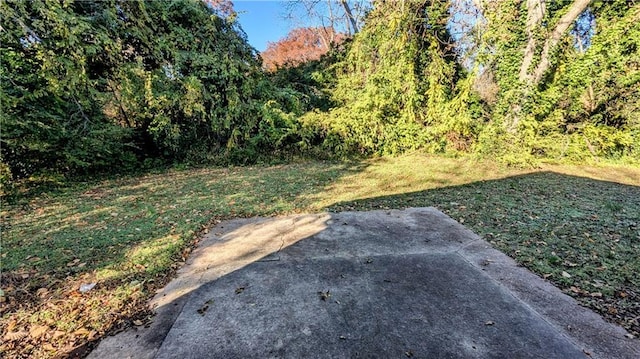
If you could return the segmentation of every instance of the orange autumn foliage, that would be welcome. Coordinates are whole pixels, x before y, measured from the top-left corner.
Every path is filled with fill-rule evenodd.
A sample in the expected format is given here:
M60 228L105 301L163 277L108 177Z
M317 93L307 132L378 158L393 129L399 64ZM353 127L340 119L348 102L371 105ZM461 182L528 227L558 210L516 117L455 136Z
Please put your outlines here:
M338 33L333 29L328 27L307 27L293 29L285 38L273 43L269 42L265 51L260 54L263 60L263 67L268 71L275 71L277 68L289 66L296 66L306 62L318 59L329 50L332 44L338 44L344 41L346 34Z

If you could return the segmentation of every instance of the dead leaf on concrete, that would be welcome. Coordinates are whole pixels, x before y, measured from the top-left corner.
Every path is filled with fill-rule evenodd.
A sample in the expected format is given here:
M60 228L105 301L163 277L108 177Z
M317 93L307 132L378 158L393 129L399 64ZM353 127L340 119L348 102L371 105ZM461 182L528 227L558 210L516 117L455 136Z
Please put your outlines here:
M495 261L488 259L483 260L480 264L480 265L485 266L487 266L494 262Z
M239 294L243 292L245 289L245 287L238 287L237 289L236 287L235 294Z
M213 299L209 299L211 300L206 301L201 308L198 309L197 312L202 315L208 310L210 304L213 303Z
M142 326L144 323L140 320L133 320L133 324L136 326Z
M485 324L487 326L491 326L495 324L495 322L491 321L486 321Z
M326 291L319 291L318 293L320 297L321 300L325 301L329 298L331 297L330 291L328 290Z

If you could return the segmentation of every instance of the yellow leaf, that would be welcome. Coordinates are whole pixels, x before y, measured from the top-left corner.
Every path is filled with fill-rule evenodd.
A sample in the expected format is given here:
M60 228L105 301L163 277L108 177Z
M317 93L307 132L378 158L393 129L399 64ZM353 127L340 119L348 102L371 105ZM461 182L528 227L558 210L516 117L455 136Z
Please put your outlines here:
M79 336L87 336L90 332L89 330L83 327L75 331L73 334Z

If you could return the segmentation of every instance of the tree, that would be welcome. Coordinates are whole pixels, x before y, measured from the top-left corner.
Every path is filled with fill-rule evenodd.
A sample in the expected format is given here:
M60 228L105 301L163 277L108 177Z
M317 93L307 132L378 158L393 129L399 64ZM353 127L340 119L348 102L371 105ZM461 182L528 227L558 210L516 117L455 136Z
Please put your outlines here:
M613 62L632 61L636 51L622 51L606 60L591 61L598 42L603 41L611 24L633 18L637 7L624 0L610 1L596 1L580 0L557 2L529 1L488 1L476 2L483 11L486 21L479 59L485 73L490 73L498 89L489 124L485 128L481 137L481 148L519 162L536 157L595 156L629 153L634 147L626 134L632 130L624 124L635 122L631 111L614 121L593 120L612 117L608 104L596 105L598 94L595 79L599 73L612 74L606 67ZM608 93L617 93L626 98L634 92L628 80L609 84ZM615 35L633 42L637 30L628 24L626 35ZM587 103L582 115L577 117L575 104ZM584 41L584 36L597 26L589 42ZM630 71L633 67L628 63L623 67ZM585 78L578 81L574 76Z
M309 26L309 24L319 24L320 26L315 28L329 28L333 29L333 33L339 33L344 32L350 35L358 33L363 23L365 15L370 9L370 1L364 0L302 0L287 1L287 18L291 21L295 19L301 18L305 19L303 24L296 23L295 26ZM330 44L334 39L329 36L325 38L325 42ZM319 33L323 36L332 34Z
M344 41L345 34L336 34L332 28L298 28L290 31L286 37L274 43L268 43L266 50L261 53L263 61L263 67L268 71L275 71L277 68L285 66L296 66L312 60L317 60L323 55L329 51L331 46L334 46ZM318 35L322 33L329 34L333 40L333 44L327 44L322 36Z
M433 151L441 151L449 145L447 135L458 141L461 149L469 134L467 101L456 86L462 74L453 45L453 39L447 28L449 1L408 1L400 6L395 2L376 2L361 31L355 36L343 61L337 64L337 84L333 94L334 101L340 106L331 111L322 123L327 134L325 145L344 152L373 153L383 154L395 153L417 148L427 148Z
M4 20L1 30L0 100L2 105L0 149L0 178L18 178L46 172L68 173L124 170L147 158L175 161L201 161L219 158L241 162L255 160L260 153L267 153L286 142L282 139L295 124L291 113L298 110L296 95L287 96L267 80L261 68L258 54L247 42L246 35L235 20L228 1L177 0L173 1L48 1L36 0L28 2L0 2L0 15Z

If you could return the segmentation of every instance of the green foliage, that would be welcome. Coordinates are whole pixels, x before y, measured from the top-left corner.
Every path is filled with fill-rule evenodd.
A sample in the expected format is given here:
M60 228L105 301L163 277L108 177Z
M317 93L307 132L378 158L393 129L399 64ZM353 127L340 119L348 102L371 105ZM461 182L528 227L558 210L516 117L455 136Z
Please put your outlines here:
M452 40L447 27L449 1L408 1L403 8L394 3L379 3L369 15L365 27L357 34L348 50L346 57L336 65L337 80L332 99L339 105L318 121L326 137L323 146L338 153L381 154L393 154L421 148L436 152L443 151L451 147L457 150L466 150L471 139L471 117L467 106L472 100L468 81L461 84L459 89L457 81L462 74L452 47ZM303 119L306 123L315 121L317 114L310 114Z
M581 52L570 33L565 33L550 59L552 65L540 82L532 85L524 83L517 77L526 41L523 22L526 17L526 7L516 2L505 2L497 4L488 15L488 26L484 36L485 53L480 58L484 65L492 69L499 89L496 103L492 106L491 121L483 128L475 151L516 164L530 164L542 159L581 161L597 158L624 159L635 163L640 158L638 136L639 85L640 74L637 66L640 52L640 6L630 7L620 1L608 2L597 2L589 9L594 15L596 27L588 48ZM547 8L542 28L537 29L538 42L542 44L559 19L567 10L571 2L559 3Z
M526 27L527 7L523 1L490 2L475 30L482 36L466 53L473 53L474 69L461 67L457 39L450 34L453 4L445 0L413 0L376 3L360 32L319 59L265 74L260 59L233 16L198 0L150 1L60 1L36 0L28 2L1 2L0 15L5 20L0 35L0 94L2 135L0 139L1 182L8 188L13 180L43 173L63 174L125 171L136 167L169 162L204 163L248 163L300 155L320 156L387 155L418 149L434 152L474 152L511 163L531 165L542 159L583 161L600 157L636 163L640 157L640 24L640 5L630 5L624 0L594 2L589 10L595 23L583 25L593 33L586 49L578 48L571 32L566 32L550 52L548 69L540 81L525 81L519 75L529 37ZM540 25L532 29L536 44L530 72L543 60L543 45L573 2L550 2ZM479 72L490 75L485 85L496 90L489 97L478 91Z
M96 89L97 81L91 77L89 58L101 48L107 46L105 38L98 36L85 17L75 15L70 2L5 2L0 5L0 14L6 25L0 35L3 45L0 56L3 65L0 69L2 114L0 125L2 132L1 144L3 161L8 165L13 176L22 177L41 169L56 170L87 170L125 164L129 161L126 151L130 133L125 129L110 122L100 110L102 98Z
M128 170L148 158L195 162L225 159L240 162L254 161L274 149L287 148L291 141L285 137L298 126L294 115L300 114L304 106L301 94L278 87L266 79L256 52L248 45L246 37L232 16L220 15L206 4L198 0L103 2L46 1L38 0L31 2L2 2L0 9L3 20L2 43L1 93L2 113L2 162L9 167L9 175L2 178L25 177L42 171L67 173Z

